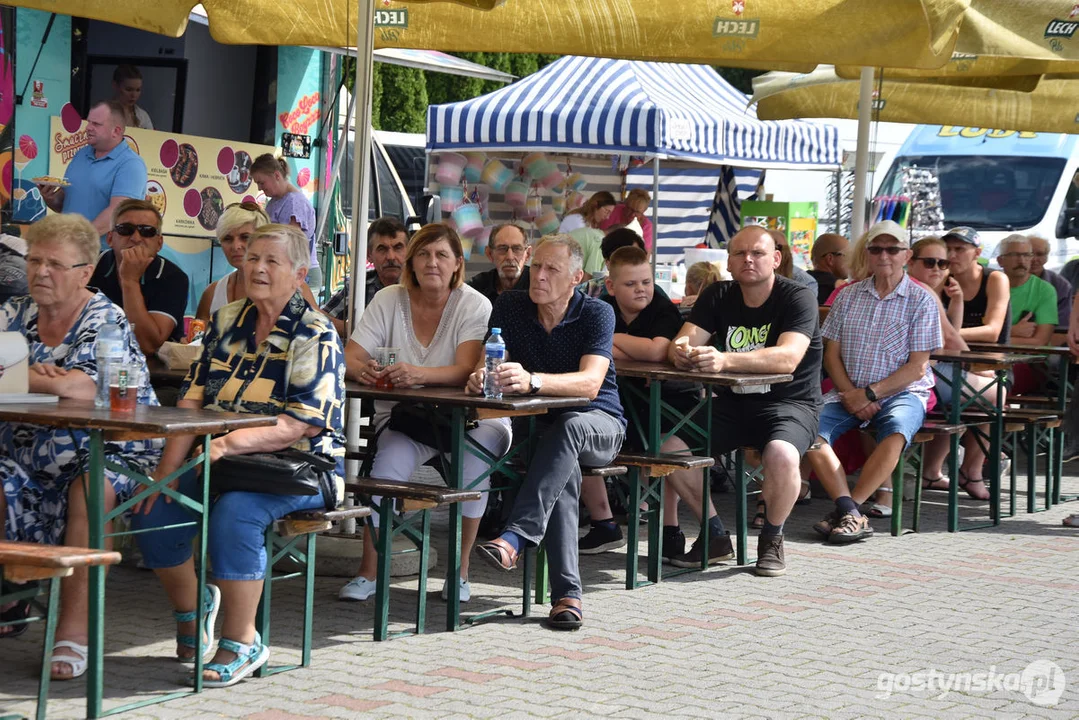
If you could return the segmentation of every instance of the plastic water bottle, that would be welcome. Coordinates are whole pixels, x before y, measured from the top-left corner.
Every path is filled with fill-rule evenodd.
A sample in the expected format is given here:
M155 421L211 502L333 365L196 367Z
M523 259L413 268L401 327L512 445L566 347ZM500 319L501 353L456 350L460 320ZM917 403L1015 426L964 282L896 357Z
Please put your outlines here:
M484 394L485 398L502 399L502 393L495 376L505 358L506 346L502 338L500 328L492 328L491 334L485 346L485 363Z
M109 310L106 322L99 328L95 348L96 361L98 370L97 389L95 400L95 407L101 408L110 406L109 391L110 367L113 362L122 363L124 358L124 336L117 322L118 318L115 310Z

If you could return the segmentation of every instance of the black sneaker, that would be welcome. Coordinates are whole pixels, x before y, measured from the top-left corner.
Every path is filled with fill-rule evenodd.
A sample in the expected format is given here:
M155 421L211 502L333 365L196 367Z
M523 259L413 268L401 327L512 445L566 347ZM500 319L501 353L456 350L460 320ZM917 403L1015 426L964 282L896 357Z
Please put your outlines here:
M674 526L664 526L663 531L663 535L662 556L665 563L670 564L673 559L685 554L686 542L686 538L680 527Z
M579 554L598 554L625 546L626 542L620 527L615 523L594 524L586 535L579 540Z
M784 548L782 535L775 535L769 536L762 535L758 536L757 559L754 573L759 576L776 577L785 574L786 570Z
M722 561L733 559L736 555L728 532L718 536L712 536L709 541L708 565L712 565ZM677 567L686 568L701 567L701 542L699 536L688 552L671 559L671 564Z

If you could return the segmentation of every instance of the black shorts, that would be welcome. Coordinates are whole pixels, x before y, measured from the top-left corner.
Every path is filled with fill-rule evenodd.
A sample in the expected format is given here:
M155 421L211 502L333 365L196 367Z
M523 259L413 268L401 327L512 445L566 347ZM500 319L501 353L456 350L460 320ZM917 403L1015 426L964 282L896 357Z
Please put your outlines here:
M785 441L797 448L800 457L804 455L817 437L819 422L819 407L795 401L777 401L722 394L713 399L712 452L717 457L742 447L752 447L762 452L768 442L775 440Z
M620 393L627 425L625 444L627 448L637 451L643 451L646 444L634 420L634 413L642 425L646 434L650 410L648 402L634 394L625 391ZM676 410L680 419L688 415L700 401L700 389L685 388L662 393L662 401ZM702 443L698 434L684 424L676 434L690 447L699 447ZM661 435L667 435L677 422L664 414L661 418ZM692 422L702 428L706 426L707 416L702 406L693 417ZM643 392L649 392L641 383Z

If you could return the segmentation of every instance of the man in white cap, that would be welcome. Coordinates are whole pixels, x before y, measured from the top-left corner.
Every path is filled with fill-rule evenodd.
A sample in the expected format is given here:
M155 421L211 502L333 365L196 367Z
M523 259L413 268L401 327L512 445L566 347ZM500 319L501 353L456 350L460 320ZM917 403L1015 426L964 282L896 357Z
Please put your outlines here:
M901 455L923 423L934 378L929 363L930 354L943 346L939 312L930 292L910 280L903 270L911 255L907 232L893 221L883 221L869 229L866 246L871 277L848 286L837 297L821 331L825 341L824 366L835 387L824 397L818 440L820 448L807 454L816 474L836 505L835 511L813 527L833 543L850 543L870 536L874 531L858 507L889 479ZM854 490L849 491L846 475L830 444L848 431L861 426L874 429L878 445L866 461Z

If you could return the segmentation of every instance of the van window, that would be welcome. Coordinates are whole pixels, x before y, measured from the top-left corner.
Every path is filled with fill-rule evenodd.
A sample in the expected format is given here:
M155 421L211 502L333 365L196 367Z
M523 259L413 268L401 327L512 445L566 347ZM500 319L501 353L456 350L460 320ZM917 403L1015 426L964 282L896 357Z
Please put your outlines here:
M913 166L934 170L939 180L942 206L946 227L968 226L980 229L1015 230L1033 227L1043 219L1063 172L1065 160L1056 158L973 156L898 156L879 192L883 195L898 195L902 193L902 170Z
M353 213L352 208L352 184L354 155L353 150L354 144L350 138L347 144L347 155L342 165L340 175L341 203L342 211L346 217L352 217ZM377 183L370 183L369 188L369 221L379 217L380 211L378 200Z
M392 216L402 221L406 220L404 207L400 195L397 191L397 185L389 166L383 154L376 145L372 149L377 170L378 186L384 190L381 194L382 201L381 216Z

